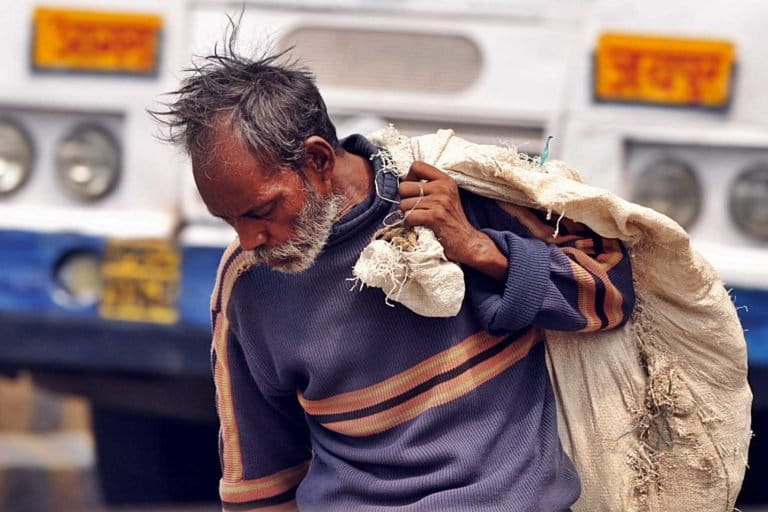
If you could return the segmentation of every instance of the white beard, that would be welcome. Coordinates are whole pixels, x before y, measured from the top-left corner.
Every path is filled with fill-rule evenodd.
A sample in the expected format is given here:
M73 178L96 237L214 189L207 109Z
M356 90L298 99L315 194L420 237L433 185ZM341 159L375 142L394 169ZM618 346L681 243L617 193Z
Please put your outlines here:
M273 248L261 247L252 251L255 256L275 270L286 273L300 273L311 267L324 247L329 237L344 197L335 194L326 199L322 198L309 184L306 188L308 197L306 204L300 213L295 223L295 236L281 245Z

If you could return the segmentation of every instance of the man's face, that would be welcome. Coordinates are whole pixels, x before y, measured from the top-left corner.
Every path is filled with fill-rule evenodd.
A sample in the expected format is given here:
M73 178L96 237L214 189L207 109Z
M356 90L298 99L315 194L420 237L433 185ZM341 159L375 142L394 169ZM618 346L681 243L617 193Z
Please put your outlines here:
M250 153L240 137L226 128L222 128L210 135L204 151L192 151L192 162L195 181L205 204L213 215L222 218L236 230L242 249L254 252L256 257L276 270L292 273L301 272L310 267L326 243L339 207L339 197L334 195L322 196L315 190L311 177L303 177L291 168L266 169Z

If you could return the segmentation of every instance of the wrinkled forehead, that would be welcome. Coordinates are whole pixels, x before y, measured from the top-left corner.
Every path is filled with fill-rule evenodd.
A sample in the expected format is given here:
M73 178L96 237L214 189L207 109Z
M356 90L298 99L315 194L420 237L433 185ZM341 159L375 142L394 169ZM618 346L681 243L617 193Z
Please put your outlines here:
M210 132L206 137L205 142L190 151L195 182L202 198L210 210L221 211L220 205L233 201L247 191L249 197L257 196L269 186L270 178L250 151L240 136L232 130L221 128Z
M242 171L252 172L258 164L257 160L249 149L243 138L235 128L229 122L217 121L201 135L196 144L190 148L190 154L196 179L204 177L208 179L216 179L221 176Z

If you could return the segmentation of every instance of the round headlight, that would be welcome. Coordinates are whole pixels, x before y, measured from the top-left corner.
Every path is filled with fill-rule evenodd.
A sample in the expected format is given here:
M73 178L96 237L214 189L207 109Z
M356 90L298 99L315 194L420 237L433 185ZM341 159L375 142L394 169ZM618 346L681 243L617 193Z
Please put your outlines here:
M730 191L730 211L735 222L742 231L748 235L760 240L768 241L768 163L758 165L747 169L739 175L733 184Z
M118 179L120 158L118 146L108 131L98 126L88 125L78 127L60 143L57 155L57 170L59 178L65 189L79 198L88 200L102 197L111 191Z
M33 153L30 139L22 129L12 121L6 120L0 120L0 195L8 194L20 188L29 176L32 164Z
M97 254L83 251L74 251L64 256L56 268L56 279L60 288L58 292L60 302L77 306L89 306L95 304L100 298L103 285L101 269L101 260Z
M701 207L702 196L701 187L695 173L689 165L676 159L666 158L657 161L648 166L637 178L632 197L633 201L653 209L670 217L686 229L690 227L697 217Z

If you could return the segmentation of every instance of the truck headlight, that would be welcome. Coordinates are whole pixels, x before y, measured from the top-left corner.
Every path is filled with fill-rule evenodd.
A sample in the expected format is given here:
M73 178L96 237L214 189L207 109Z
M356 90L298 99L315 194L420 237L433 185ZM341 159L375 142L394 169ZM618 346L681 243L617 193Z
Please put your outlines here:
M30 175L33 157L31 141L24 131L15 123L4 118L0 123L0 195L8 194L20 188Z
M737 225L745 234L764 241L768 241L768 164L760 164L748 168L737 177L730 190L730 211L733 219Z
M93 305L100 299L103 286L101 270L101 260L97 254L84 251L75 251L66 255L58 264L55 276L60 288L59 293L61 298L60 302L70 305L75 305L80 307Z
M59 145L57 156L57 170L59 178L65 189L80 199L89 200L96 199L104 196L110 192L117 182L120 170L120 153L117 144L109 132L104 128L94 125L83 125L75 128Z
M671 158L666 158L656 161L647 167L638 177L632 195L632 200L668 216L688 230L697 217L701 207L702 197L701 187L697 176L689 165L681 161Z

